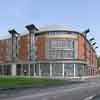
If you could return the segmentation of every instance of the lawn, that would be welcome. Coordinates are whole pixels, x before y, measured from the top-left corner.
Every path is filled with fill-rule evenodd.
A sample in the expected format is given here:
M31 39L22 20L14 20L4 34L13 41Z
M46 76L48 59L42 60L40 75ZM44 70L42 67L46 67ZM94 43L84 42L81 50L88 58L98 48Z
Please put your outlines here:
M55 80L43 78L44 79L40 78L26 77L11 76L5 77L3 76L2 78L0 75L0 88L16 87L27 87L31 86L36 87L47 86L58 85L62 85L66 82L63 80Z

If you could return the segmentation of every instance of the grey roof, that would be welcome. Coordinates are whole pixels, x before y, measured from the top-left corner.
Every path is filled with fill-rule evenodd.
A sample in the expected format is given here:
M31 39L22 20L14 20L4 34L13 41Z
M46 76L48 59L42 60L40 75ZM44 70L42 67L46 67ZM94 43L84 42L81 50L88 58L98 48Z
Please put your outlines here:
M72 31L79 32L71 28L64 25L49 25L45 27L41 27L40 26L39 31L35 32L38 33L49 31Z
M0 40L5 40L11 38L11 35L9 33L5 35L1 34L3 35L0 35ZM20 36L23 36L29 34L29 33L26 29L24 32L20 32Z
M67 26L63 25L47 25L44 27L40 27L38 31L36 31L36 33L40 33L50 31L68 31L79 32L80 34L80 32L73 29ZM0 35L0 40L7 39L9 39L11 37L10 34L6 34L8 35ZM24 32L20 32L20 34L21 36L29 34L28 30L24 30Z
M3 40L11 38L10 37L10 35L8 34L6 35L0 35L0 40Z

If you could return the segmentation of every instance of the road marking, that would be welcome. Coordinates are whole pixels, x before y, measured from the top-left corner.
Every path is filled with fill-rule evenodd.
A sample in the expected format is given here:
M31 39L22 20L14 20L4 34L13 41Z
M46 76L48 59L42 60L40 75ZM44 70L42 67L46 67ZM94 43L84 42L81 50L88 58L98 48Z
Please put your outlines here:
M90 96L88 97L87 97L83 100L89 100L93 99L94 96Z

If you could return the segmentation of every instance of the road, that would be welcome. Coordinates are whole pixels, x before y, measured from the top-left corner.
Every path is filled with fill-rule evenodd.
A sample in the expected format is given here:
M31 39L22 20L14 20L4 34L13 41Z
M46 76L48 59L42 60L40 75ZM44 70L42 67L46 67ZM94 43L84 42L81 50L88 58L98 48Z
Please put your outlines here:
M15 90L1 91L0 94L0 100L89 100L89 98L91 98L96 95L99 94L100 94L100 79L98 78L99 79L95 79L83 82L76 82L76 84L72 83L73 84L68 84L63 86L59 86L42 88L33 88L21 89Z

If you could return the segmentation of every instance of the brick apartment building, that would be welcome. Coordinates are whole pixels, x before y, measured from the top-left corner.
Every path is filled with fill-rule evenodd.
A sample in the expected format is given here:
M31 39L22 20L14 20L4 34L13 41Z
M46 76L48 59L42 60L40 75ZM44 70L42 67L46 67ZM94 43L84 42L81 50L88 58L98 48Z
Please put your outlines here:
M96 75L97 65L97 58L95 50L89 41L86 36L86 33L79 32L68 28L65 26L61 26L57 25L44 27L39 29L34 26L35 25L26 26L27 30L28 28L28 32L25 32L25 34L19 33L21 34L17 36L12 34L16 34L17 32L13 30L8 32L13 36L5 39L1 39L0 42L0 75L26 75L50 77L70 77L87 76L91 76Z

